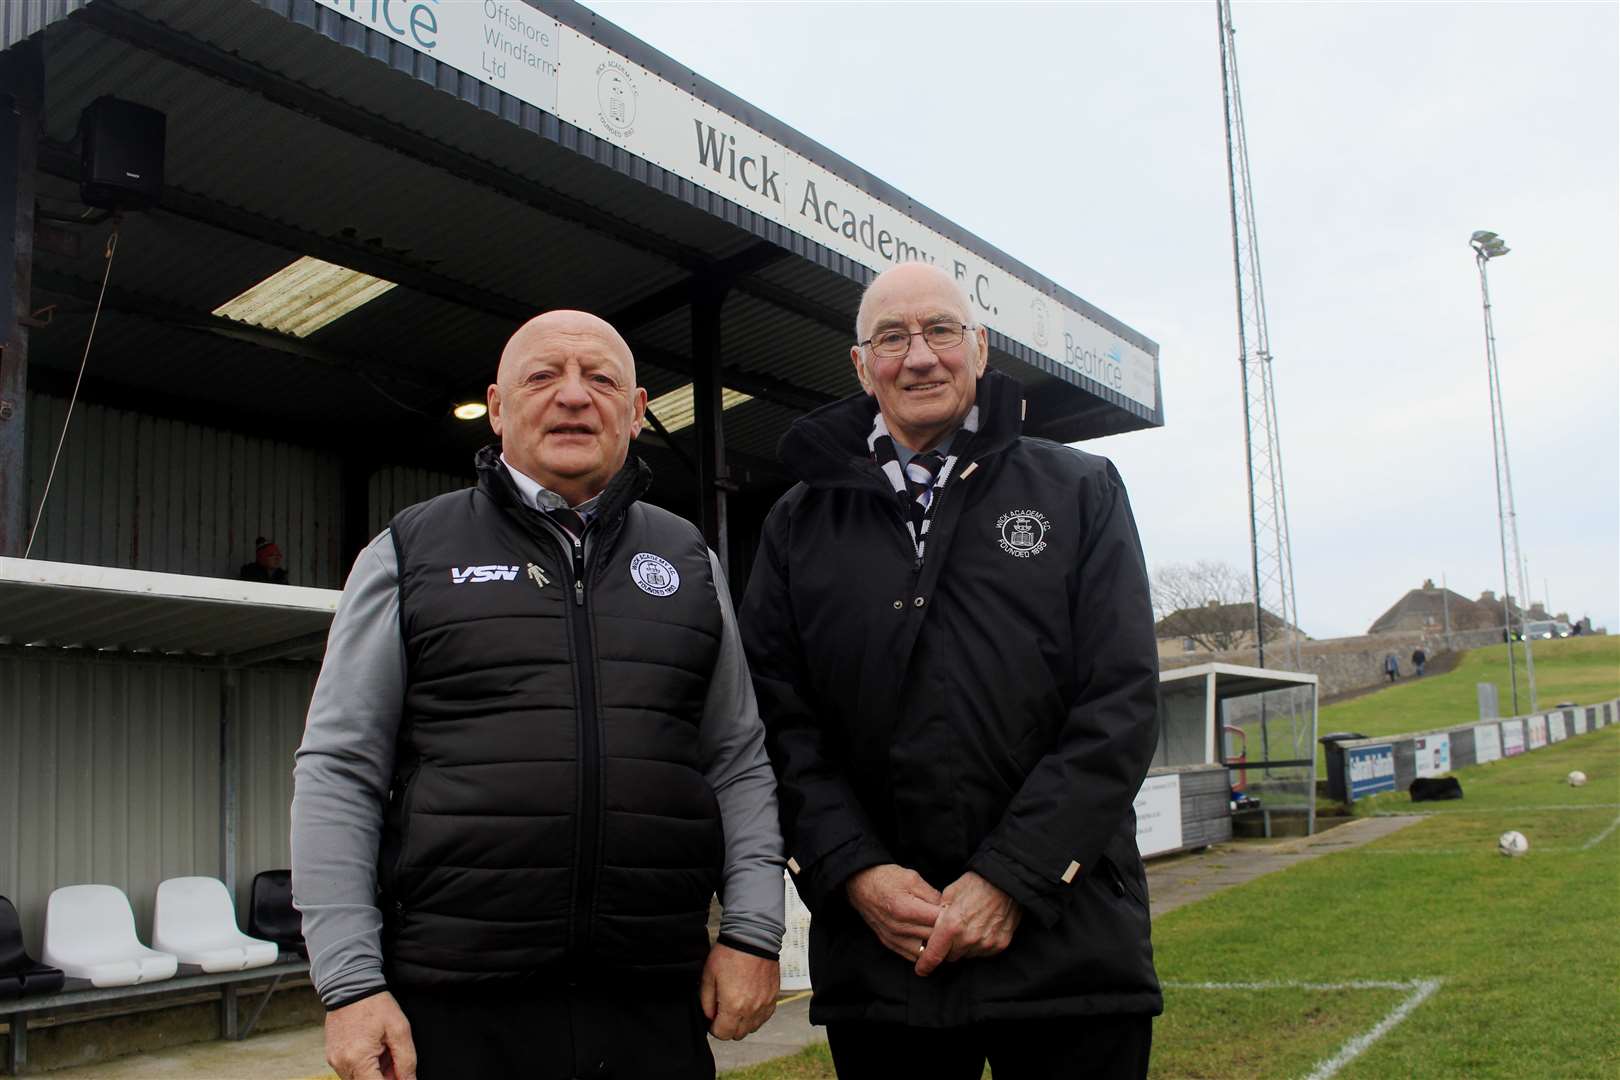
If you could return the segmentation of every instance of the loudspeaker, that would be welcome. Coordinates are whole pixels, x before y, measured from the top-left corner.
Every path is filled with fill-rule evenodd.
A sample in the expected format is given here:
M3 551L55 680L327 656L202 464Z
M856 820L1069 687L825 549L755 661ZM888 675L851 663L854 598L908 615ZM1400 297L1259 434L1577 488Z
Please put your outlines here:
M142 209L157 202L162 190L167 117L160 111L105 95L91 103L81 113L79 128L81 147L81 200L88 206L113 210Z

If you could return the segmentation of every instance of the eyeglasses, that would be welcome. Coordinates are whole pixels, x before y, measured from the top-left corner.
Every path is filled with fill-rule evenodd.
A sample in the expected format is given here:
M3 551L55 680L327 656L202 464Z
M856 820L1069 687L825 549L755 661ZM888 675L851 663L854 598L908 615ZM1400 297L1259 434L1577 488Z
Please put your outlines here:
M858 346L869 347L874 356L889 359L903 357L910 352L912 338L920 336L928 347L936 353L961 345L967 331L974 328L955 321L945 321L928 325L918 332L909 332L896 328L880 331L867 340L858 342Z

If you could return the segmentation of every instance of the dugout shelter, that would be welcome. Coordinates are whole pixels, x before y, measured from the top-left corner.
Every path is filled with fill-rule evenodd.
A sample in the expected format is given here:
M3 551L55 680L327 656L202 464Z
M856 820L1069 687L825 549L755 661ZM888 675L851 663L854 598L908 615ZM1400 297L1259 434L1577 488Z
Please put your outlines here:
M992 365L1026 385L1028 432L1066 442L1163 424L1157 346L1146 336L577 4L422 0L16 0L0 6L0 284L0 647L0 892L17 903L28 945L37 950L45 897L59 884L100 881L124 888L145 927L158 881L184 873L221 876L242 904L255 871L285 865L290 766L330 617L350 560L400 507L470 482L472 453L491 438L486 422L455 419L456 404L482 400L503 340L528 316L555 307L600 313L627 336L652 401L639 447L657 476L651 499L697 521L741 588L766 509L788 485L774 446L795 416L858 389L847 357L860 287L887 264L928 258L960 278L989 332ZM262 536L284 551L290 587L233 580ZM158 132L160 180L143 166L125 193L107 171Z

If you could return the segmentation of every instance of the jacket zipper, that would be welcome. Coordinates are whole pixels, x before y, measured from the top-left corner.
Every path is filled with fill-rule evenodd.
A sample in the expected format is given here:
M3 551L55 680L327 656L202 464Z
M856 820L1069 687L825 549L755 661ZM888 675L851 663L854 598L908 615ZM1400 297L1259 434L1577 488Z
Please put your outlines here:
M579 740L580 807L578 821L576 856L577 873L571 934L574 959L579 960L588 955L598 872L597 852L600 834L600 741L589 611L585 603L586 551L583 539L568 536L571 546L574 602L571 611L575 643L574 667Z

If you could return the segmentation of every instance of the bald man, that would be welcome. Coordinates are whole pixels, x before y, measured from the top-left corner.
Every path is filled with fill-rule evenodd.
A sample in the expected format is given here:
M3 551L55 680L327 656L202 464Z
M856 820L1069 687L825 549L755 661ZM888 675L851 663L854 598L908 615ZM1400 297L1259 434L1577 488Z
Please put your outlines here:
M783 925L782 856L773 778L722 570L691 523L641 501L650 470L630 449L647 406L629 347L610 325L586 312L554 311L530 320L507 342L487 398L497 444L476 455L477 485L403 509L357 558L334 621L295 766L292 812L293 889L326 1019L327 1059L341 1077L600 1077L708 1080L715 1069L705 1036L744 1038L773 1012ZM706 919L716 891L724 906L717 942L710 946Z
M1022 434L1023 387L987 368L988 337L957 281L934 266L912 262L879 274L862 297L850 356L863 391L799 418L782 439L779 456L800 480L769 513L743 607L744 640L778 777L790 870L813 915L809 946L814 989L810 1020L825 1025L840 1080L886 1080L899 1076L978 1080L987 1060L997 1080L1136 1080L1147 1075L1152 1019L1163 1004L1151 957L1147 895L1132 806L1156 745L1156 646L1144 562L1122 480L1106 459Z

